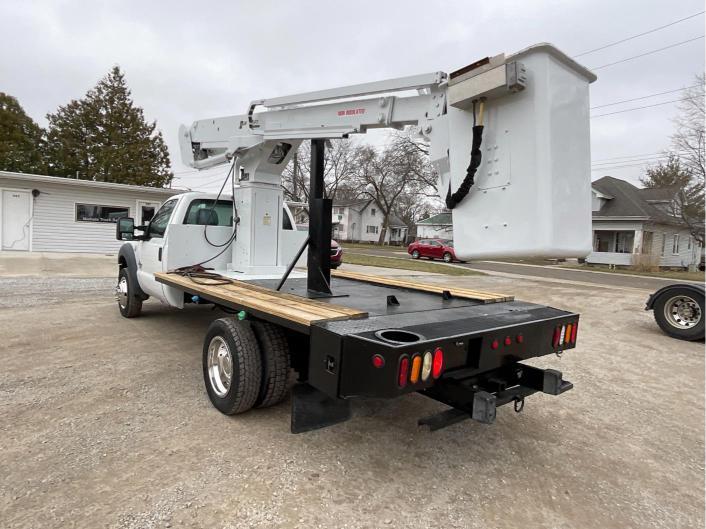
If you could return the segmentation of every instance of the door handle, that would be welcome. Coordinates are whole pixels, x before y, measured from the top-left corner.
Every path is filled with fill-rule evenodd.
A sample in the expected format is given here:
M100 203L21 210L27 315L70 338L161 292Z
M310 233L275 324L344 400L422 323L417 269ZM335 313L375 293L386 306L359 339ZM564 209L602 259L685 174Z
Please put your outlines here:
M158 252L158 261L162 262L162 254L163 248L161 247L159 247Z

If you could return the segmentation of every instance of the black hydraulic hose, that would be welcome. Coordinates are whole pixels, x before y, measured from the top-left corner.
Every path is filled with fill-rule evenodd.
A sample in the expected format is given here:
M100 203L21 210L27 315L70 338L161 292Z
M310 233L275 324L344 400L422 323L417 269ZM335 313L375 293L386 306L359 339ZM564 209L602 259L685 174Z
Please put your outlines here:
M466 197L474 183L474 178L482 159L482 153L480 148L482 141L483 125L473 125L471 157L467 171L463 181L455 193L451 193L451 183L449 183L449 188L445 201L448 209L453 209Z

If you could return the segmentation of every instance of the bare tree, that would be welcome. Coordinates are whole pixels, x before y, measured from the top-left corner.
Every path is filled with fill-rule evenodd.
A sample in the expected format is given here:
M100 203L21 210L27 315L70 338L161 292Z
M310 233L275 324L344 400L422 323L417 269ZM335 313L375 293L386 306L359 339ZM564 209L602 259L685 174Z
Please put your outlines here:
M362 147L358 159L358 169L356 178L363 193L373 199L383 216L382 228L379 235L378 244L383 244L389 227L390 217L403 196L412 197L422 195L429 189L433 178L428 159L413 142L403 135L395 135L390 143L379 153L371 146Z
M359 155L359 146L353 141L346 139L328 141L325 152L324 174L325 196L332 199L341 198L340 195L350 195L350 183L355 173L356 160ZM300 146L296 154L283 172L283 184L285 199L293 201L308 202L309 196L311 149L310 142L305 141Z

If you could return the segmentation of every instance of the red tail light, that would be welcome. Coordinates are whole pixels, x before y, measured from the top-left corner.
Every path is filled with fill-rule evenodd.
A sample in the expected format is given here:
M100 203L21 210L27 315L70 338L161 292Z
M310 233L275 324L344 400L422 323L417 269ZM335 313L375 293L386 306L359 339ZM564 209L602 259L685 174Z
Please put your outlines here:
M555 348L559 346L560 336L561 338L562 326L557 326L554 331L552 343Z
M399 387L402 388L406 387L407 383L409 366L409 357L403 356L400 360L399 364L398 383Z
M571 340L572 343L576 343L578 327L578 322L575 322L572 329Z
M372 363L375 368L380 368L384 367L385 363L384 357L383 357L379 354L374 354L372 358Z
M433 355L432 370L432 375L434 379L439 378L443 370L443 353L441 348L436 348Z

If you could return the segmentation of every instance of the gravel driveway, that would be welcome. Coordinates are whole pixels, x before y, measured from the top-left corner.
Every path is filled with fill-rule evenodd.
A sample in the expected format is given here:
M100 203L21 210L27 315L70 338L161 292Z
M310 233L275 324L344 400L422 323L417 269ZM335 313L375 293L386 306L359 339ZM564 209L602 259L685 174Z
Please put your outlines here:
M203 388L200 358L202 338L211 319L222 315L202 306L178 312L147 301L143 317L132 320L121 319L112 298L113 279L49 278L0 278L0 527L154 528L159 527L376 528L380 527L507 528L696 528L704 525L704 343L684 343L665 337L642 309L648 292L490 277L455 278L459 285L512 293L517 297L583 313L577 350L535 361L536 366L560 368L576 388L562 396L532 395L521 415L502 407L495 424L489 426L467 421L434 433L416 427L417 418L445 408L416 394L391 401L375 400L356 403L352 421L326 429L299 435L289 434L289 403L235 417L224 417L210 405Z

